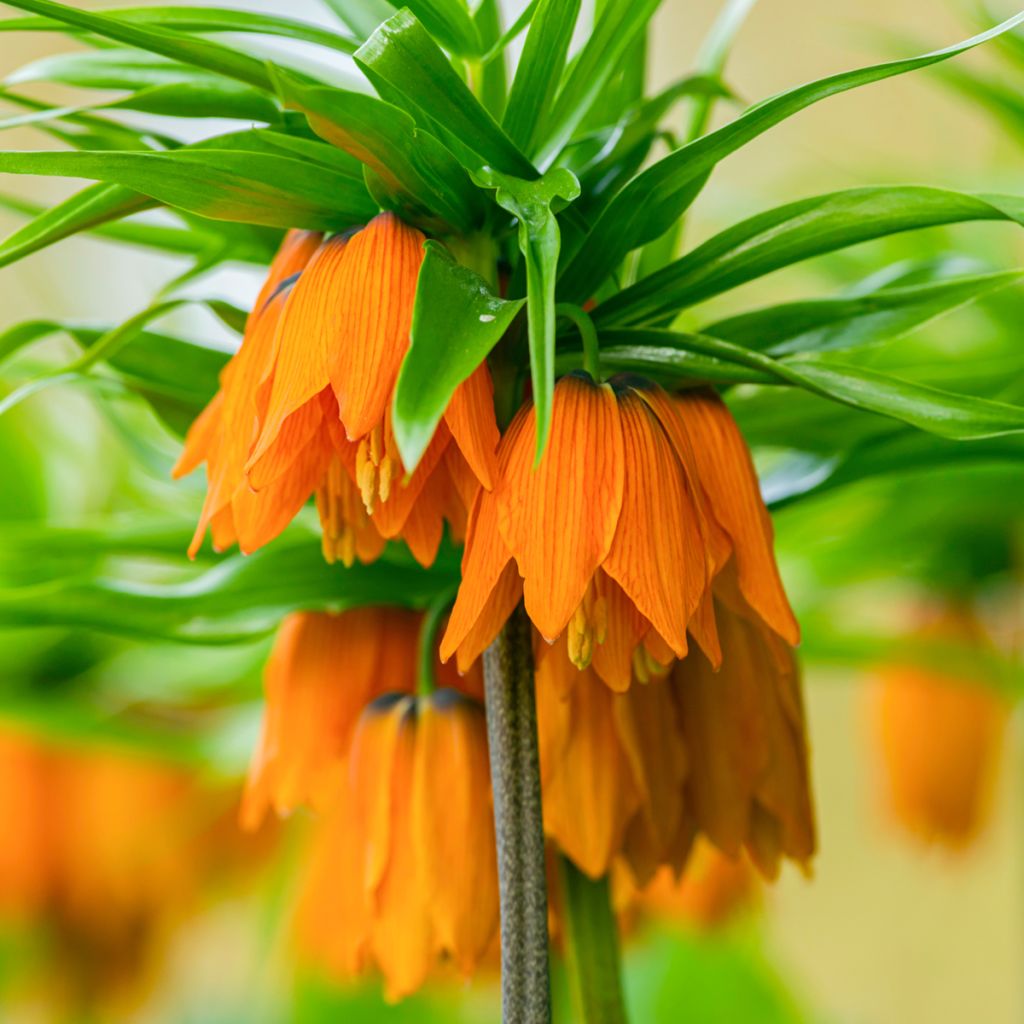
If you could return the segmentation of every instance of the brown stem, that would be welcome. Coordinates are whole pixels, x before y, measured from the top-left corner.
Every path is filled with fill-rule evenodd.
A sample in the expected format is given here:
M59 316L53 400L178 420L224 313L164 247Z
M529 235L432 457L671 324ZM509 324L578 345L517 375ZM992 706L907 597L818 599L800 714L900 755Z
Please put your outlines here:
M518 607L484 655L484 680L498 860L501 931L502 1024L548 1024L550 1017L546 876L530 624L522 607Z

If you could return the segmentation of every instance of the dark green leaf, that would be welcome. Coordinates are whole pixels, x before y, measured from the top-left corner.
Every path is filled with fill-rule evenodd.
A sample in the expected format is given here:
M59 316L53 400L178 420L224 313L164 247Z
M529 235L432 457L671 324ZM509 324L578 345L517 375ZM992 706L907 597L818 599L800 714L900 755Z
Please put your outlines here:
M481 219L483 212L482 198L462 167L436 139L417 128L412 118L403 111L376 98L335 89L305 86L289 76L280 75L277 81L280 94L289 107L303 111L317 134L362 162L376 174L384 194L375 193L378 200L389 199L388 205L411 221L429 226L430 217L437 222L433 226L448 225L466 233Z
M695 196L694 187L717 163L780 122L819 101L842 92L947 60L988 40L1024 21L1024 11L995 29L958 44L923 56L890 62L835 75L782 93L755 106L731 123L682 147L636 176L604 210L587 239L562 274L563 297L572 301L584 301L630 251L658 237L683 213Z
M612 74L620 67L623 56L643 31L659 5L661 0L610 0L603 7L601 15L581 52L577 55L550 111L544 118L544 126L535 152L538 165L546 168L570 139L584 117L597 100Z
M865 294L783 304L732 317L707 326L699 332L776 355L851 348L897 337L950 311L998 290L1022 282L1024 271L1018 270L975 275L908 287L891 287Z
M780 360L704 335L665 331L640 330L615 332L607 337L612 344L628 344L681 349L735 364L775 377L779 382L803 388L821 396L866 411L898 419L922 430L952 439L967 440L1024 432L1024 408L1000 402L947 392L863 368L834 362L825 357L807 355Z
M236 555L184 582L140 582L112 579L79 579L74 576L33 586L0 588L0 623L8 627L49 625L93 629L119 635L168 638L191 643L230 643L271 633L287 613L300 609L329 608L339 610L363 604L396 603L422 609L458 579L451 567L438 564L430 571L386 561L345 569L325 564L316 538L295 527L273 545L248 556ZM9 531L2 546L16 545L19 539Z
M566 58L580 8L580 0L541 0L533 18L516 71L502 123L502 127L514 144L525 152L530 152L539 135L546 113L550 108L561 80Z
M532 389L536 412L536 456L539 461L545 447L549 429L554 384L555 323L555 283L560 245L560 230L553 206L573 201L579 194L579 182L566 168L555 168L537 180L525 181L487 169L474 177L483 186L496 189L497 204L519 219L518 242L526 267L528 323Z
M366 220L377 211L364 188L345 175L289 157L204 148L179 150L171 153L103 152L0 152L0 172L98 179L206 217L270 226L339 229Z
M408 10L402 10L379 27L356 54L356 60L375 84L381 83L437 128L442 140L471 171L487 163L502 172L528 178L536 177L536 171L456 73L443 53Z
M607 300L596 309L593 317L600 325L653 323L669 317L684 308L770 272L820 254L895 233L944 224L976 220L1009 220L1024 224L1024 200L1010 196L979 196L945 190L909 186L905 187L873 187L842 191L799 201L762 213L720 233L678 260Z
M393 410L394 433L405 468L411 472L422 457L456 389L484 360L523 306L525 299L505 300L496 296L482 277L455 261L446 248L435 242L427 242L425 256L418 279L410 346L398 379Z

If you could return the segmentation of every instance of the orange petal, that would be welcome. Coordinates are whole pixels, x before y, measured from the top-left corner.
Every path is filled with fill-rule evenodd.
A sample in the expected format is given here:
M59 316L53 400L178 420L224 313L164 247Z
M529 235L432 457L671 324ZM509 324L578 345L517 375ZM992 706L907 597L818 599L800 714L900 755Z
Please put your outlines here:
M368 852L366 881L373 885L371 934L372 952L384 978L386 999L393 1001L410 994L423 984L432 965L436 942L430 922L428 908L420 881L419 862L423 851L413 830L413 800L417 725L412 698L403 698L386 710L368 709L370 715L384 719L378 761L368 760L359 775L352 773L353 785L377 790Z
M485 954L496 933L498 924L498 891L496 850L490 790L486 724L482 707L452 690L439 690L420 701L412 802L414 845L421 853L420 867L423 898L430 908L439 943L467 975Z
M498 527L498 499L495 493L481 488L470 511L466 531L466 547L462 557L462 581L441 646L441 659L444 663L459 649L459 670L464 673L479 653L496 637L515 604L508 606L511 593L517 589L519 575L514 566L508 571L512 558ZM502 470L522 428L523 418L516 418L502 442ZM460 649L465 642L468 648L465 654ZM499 588L502 594L491 600ZM467 643L472 633L474 642ZM504 611L505 617L497 617Z
M445 413L445 421L455 441L480 484L488 489L492 489L497 472L496 451L500 437L495 417L493 397L493 385L487 364L483 363L456 389Z
M622 505L624 466L623 443L617 400L611 388L575 374L561 379L555 387L550 438L540 465L534 469L535 420L533 407L524 408L517 416L521 426L509 444L507 464L495 493L498 497L500 530L524 577L524 595L527 612L538 629L549 641L559 636L579 606L595 572L609 552Z
M264 417L256 446L252 453L250 465L258 461L276 439L288 417L303 405L316 397L329 383L328 369L333 353L344 343L345 305L347 295L341 286L341 271L347 246L346 238L336 236L322 244L292 288L279 321L275 339L274 372Z
M309 443L286 473L272 484L259 492L253 491L246 481L241 484L231 500L240 549L246 553L251 553L270 541L285 529L310 497L322 485L333 455L333 449L324 439L317 443Z
M320 402L315 399L302 406L288 417L276 439L259 459L250 466L246 474L251 487L257 491L262 490L280 478L294 463L297 457L312 440L320 433L323 414Z
M674 650L677 657L685 657L687 624L699 605L707 580L703 543L697 524L697 512L688 496L679 462L668 437L646 403L634 391L628 390L618 399L626 464L621 514L611 547L604 562L604 570L617 581L642 614Z
M178 479L189 474L210 457L210 452L218 442L221 428L221 421L224 399L223 390L218 391L192 424L187 432L182 452L172 471L172 479Z
M599 592L606 603L607 632L604 640L593 647L592 668L610 688L618 692L629 690L633 677L633 662L634 652L650 626L633 603L614 580L599 571L597 579Z
M268 274L262 286L252 310L251 316L257 316L261 314L265 305L285 280L301 272L313 257L323 240L323 233L297 229L291 229L286 234L279 249L270 266Z
M360 438L384 420L402 361L409 347L412 312L425 239L421 232L402 223L394 214L385 211L350 239L333 285L336 297L331 306L342 342L328 349L329 377L338 400L340 416L350 440Z
M750 605L772 629L791 644L799 643L799 628L785 594L774 558L772 522L761 497L755 470L746 444L728 408L714 392L700 391L677 396L676 405L695 443L695 452L700 476L710 498L714 516L732 539L741 589Z

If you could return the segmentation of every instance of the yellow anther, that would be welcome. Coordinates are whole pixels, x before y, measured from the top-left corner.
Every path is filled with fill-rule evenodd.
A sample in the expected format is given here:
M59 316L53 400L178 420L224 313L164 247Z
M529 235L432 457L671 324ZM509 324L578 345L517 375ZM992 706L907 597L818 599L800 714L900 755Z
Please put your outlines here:
M397 468L394 460L386 454L381 461L379 467L379 477L378 492L381 502L386 502L390 496L391 492L392 483L397 473Z

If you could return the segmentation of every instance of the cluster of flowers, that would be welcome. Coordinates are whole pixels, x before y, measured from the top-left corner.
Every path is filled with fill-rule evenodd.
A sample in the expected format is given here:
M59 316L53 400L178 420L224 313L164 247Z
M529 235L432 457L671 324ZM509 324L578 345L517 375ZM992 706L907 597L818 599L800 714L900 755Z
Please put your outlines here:
M315 493L327 560L371 562L391 538L401 538L424 566L434 561L444 526L464 545L462 580L438 653L441 688L425 694L417 681L418 614L387 608L294 615L283 627L267 672L268 709L243 811L247 822L309 802L336 821L326 859L339 891L329 940L346 972L378 966L393 997L415 990L439 955L468 972L492 947L499 916L479 657L521 601L533 625L545 829L553 845L593 877L621 869L641 888L665 868L679 873L699 835L732 858L745 853L770 877L784 856L806 864L815 846L803 711L793 647L800 636L774 561L772 532L748 450L725 404L709 389L670 395L653 381L625 375L601 383L582 373L562 377L555 389L549 445L535 469L535 413L528 401L500 435L486 364L458 388L420 464L408 475L394 441L389 409L409 335L423 235L384 213L358 232L329 238L298 232L288 234L249 319L241 348L222 373L222 388L189 432L178 473L207 462L208 490L192 551L211 528L215 546L254 550L277 535Z

